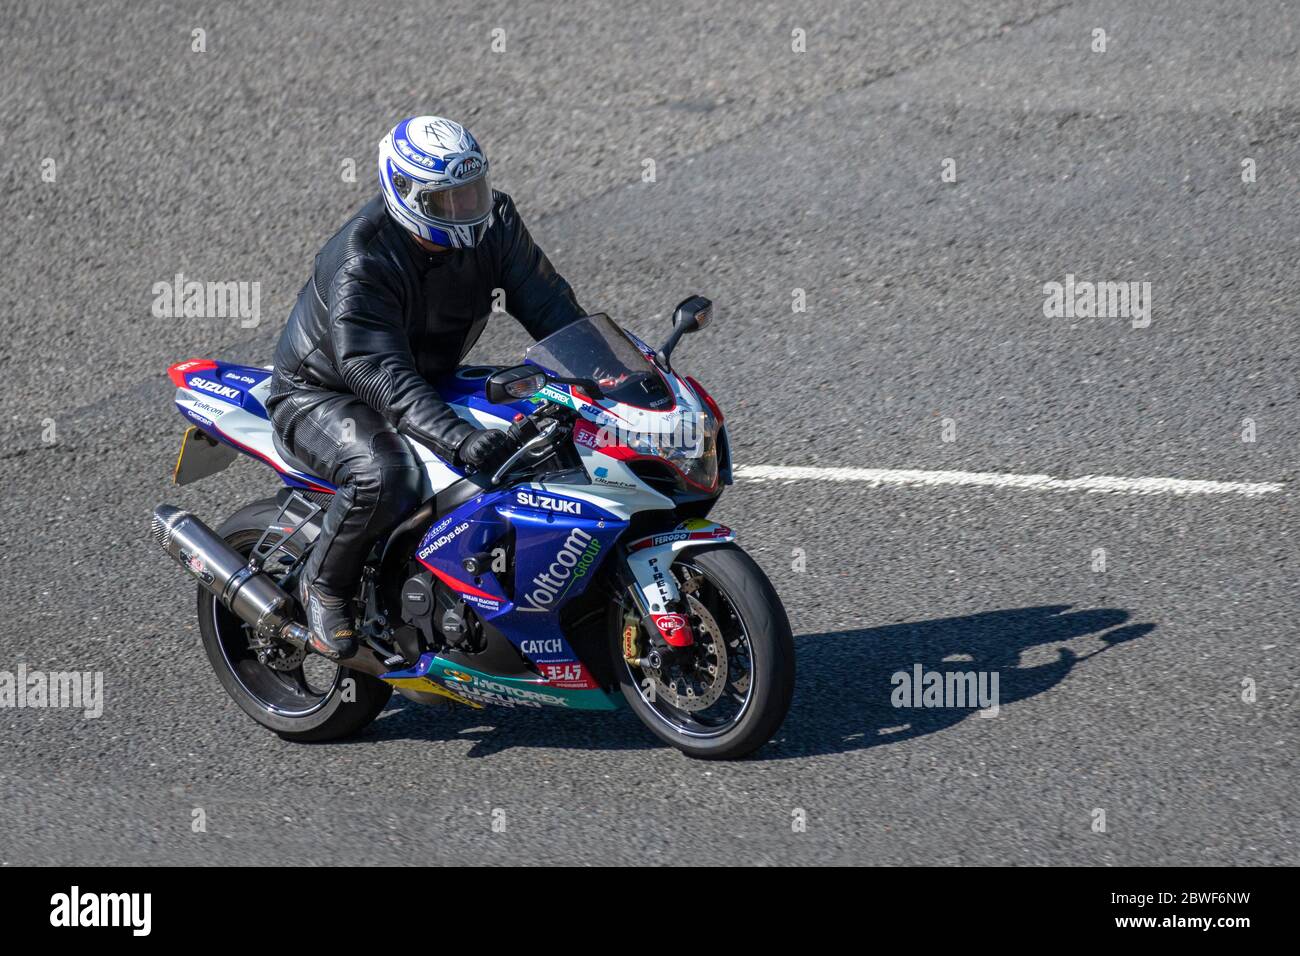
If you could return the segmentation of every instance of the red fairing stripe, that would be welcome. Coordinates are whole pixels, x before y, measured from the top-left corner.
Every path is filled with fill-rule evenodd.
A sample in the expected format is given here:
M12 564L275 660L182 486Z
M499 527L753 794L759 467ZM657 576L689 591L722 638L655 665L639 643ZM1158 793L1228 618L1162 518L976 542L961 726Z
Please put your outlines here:
M184 388L188 387L186 376L191 373L202 371L210 371L217 368L217 364L214 360L206 359L191 359L173 365L168 370L169 379L178 387Z
M687 381L691 387L702 401L707 405L720 424L723 422L723 415L719 407L712 397L697 380L687 375Z
M618 460L628 461L643 458L653 460L662 460L656 456L639 454L633 449L624 445L606 445L596 449L599 453Z
M502 599L459 580L453 577L421 560L424 565L437 577L454 590L498 602Z

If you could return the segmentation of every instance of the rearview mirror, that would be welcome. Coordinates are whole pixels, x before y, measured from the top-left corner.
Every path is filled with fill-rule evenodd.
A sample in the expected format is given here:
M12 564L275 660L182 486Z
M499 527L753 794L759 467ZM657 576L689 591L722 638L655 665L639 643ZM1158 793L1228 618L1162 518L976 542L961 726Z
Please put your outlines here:
M655 355L656 359L660 366L666 370L671 371L670 360L672 352L683 335L705 328L710 322L712 315L712 301L700 295L694 295L680 302L673 313L673 329L668 339Z
M494 404L506 404L528 398L541 391L547 383L547 375L536 366L525 364L500 370L489 377L485 384L485 395L488 401Z
M674 312L673 319L674 328L686 324L685 332L691 332L703 329L708 325L712 317L712 301L705 297L700 295L693 295L679 304Z

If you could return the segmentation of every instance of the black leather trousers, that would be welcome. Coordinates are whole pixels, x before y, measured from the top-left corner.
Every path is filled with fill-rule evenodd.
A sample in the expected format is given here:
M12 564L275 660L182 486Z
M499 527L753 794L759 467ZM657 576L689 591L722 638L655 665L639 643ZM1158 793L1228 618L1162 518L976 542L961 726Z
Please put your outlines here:
M304 568L302 578L327 596L355 599L365 561L376 541L385 536L419 505L423 468L408 442L377 412L355 395L316 389L278 390L275 382L267 405L275 432L276 444L338 488L322 519L322 531Z

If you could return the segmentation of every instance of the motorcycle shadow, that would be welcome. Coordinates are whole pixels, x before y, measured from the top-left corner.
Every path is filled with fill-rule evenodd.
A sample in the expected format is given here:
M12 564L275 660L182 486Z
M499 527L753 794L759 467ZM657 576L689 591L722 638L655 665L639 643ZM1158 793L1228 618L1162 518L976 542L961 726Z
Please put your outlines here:
M1072 605L1062 604L1000 610L963 616L796 637L798 677L794 703L775 741L756 755L757 759L780 759L850 751L894 743L945 730L967 719L978 719L976 705L952 706L952 699L922 703L920 688L910 702L901 691L914 688L918 673L936 672L941 675L975 673L977 686L990 691L996 673L996 704L1003 708L1043 692L1063 681L1080 662L1120 644L1145 636L1157 627L1154 623L1130 623L1130 612L1112 607L1071 611ZM1034 657L1051 655L1045 646L1094 636L1086 652L1065 645L1055 649L1055 659L1039 664L1021 664L1022 653L1044 646Z
M357 744L386 740L415 740L433 742L473 742L465 757L480 758L518 748L604 750L650 750L662 748L630 711L595 712L493 707L477 710L458 705L431 707L405 700L395 695L388 707L373 724L354 739Z
M1140 638L1156 628L1154 623L1130 623L1130 612L1112 607L1071 611L1072 605L1059 604L984 612L965 616L796 636L797 673L795 694L788 716L774 739L749 760L776 760L852 751L901 741L948 729L967 719L977 719L975 707L894 707L899 674L914 676L918 664L922 672L998 674L997 701L1001 708L1043 692L1064 680L1078 663L1121 643ZM654 750L663 748L628 710L600 713L490 708L475 711L458 705L432 708L395 698L379 719L353 741L356 745L379 740L472 741L467 757L484 757L516 748L571 748L589 750ZM1065 645L1056 649L1056 659L1039 665L1021 665L1021 655L1032 648L1084 638L1095 634L1101 645L1083 653Z

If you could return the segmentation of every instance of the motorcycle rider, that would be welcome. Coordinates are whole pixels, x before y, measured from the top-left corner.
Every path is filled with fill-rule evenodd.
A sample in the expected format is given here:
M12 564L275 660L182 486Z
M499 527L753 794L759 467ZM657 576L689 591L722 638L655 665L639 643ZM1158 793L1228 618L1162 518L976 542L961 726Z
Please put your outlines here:
M457 415L430 384L430 380L455 368L480 335L498 291L504 293L504 307L538 340L583 315L572 290L533 241L510 197L489 187L487 158L475 138L459 124L437 116L417 116L399 122L379 144L379 192L322 247L277 345L269 408L277 447L338 487L303 571L300 595L307 612L310 648L334 660L356 652L353 604L369 549L417 506L423 469L406 440L418 441L460 470L489 469L512 450L505 431L479 428Z

